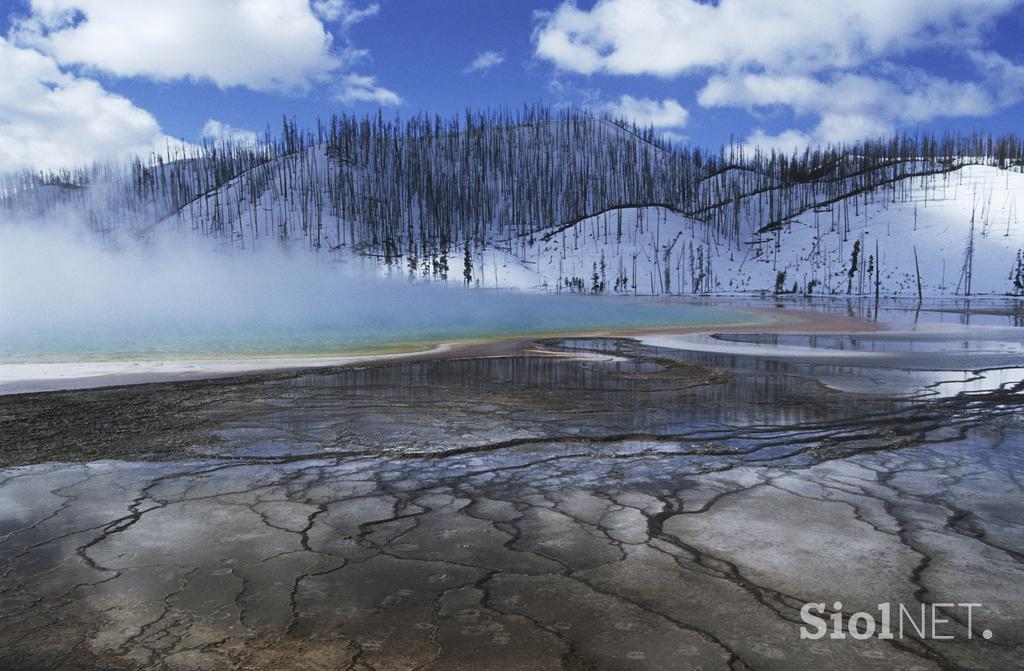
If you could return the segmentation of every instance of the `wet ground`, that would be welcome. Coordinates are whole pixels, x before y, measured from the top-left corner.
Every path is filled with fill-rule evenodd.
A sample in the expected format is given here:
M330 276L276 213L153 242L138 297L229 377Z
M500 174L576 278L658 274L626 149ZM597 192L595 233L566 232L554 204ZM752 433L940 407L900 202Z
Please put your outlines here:
M812 342L806 335L725 335L688 350L625 339L544 340L522 355L399 364L314 373L0 397L0 669L715 669L1019 668L1024 651L1024 385L1015 371L1024 365L1020 328L999 321L943 334L827 336ZM845 630L856 613L892 604L895 637L801 639L801 606L821 602ZM921 636L899 612L901 604L920 626L922 604L928 621Z

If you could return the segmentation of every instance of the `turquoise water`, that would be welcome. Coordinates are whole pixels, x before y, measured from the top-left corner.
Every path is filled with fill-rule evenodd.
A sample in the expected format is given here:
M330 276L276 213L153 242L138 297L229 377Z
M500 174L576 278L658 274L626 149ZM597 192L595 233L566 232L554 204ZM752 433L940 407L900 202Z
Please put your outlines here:
M276 305L265 314L248 310L238 314L178 315L170 311L145 316L112 314L93 320L52 318L44 328L23 329L0 325L0 362L83 361L331 355L414 349L435 343L498 337L738 324L759 320L751 312L694 305L679 300L589 296L543 295L479 290L377 295L366 305L348 300L320 300L297 311L283 311Z

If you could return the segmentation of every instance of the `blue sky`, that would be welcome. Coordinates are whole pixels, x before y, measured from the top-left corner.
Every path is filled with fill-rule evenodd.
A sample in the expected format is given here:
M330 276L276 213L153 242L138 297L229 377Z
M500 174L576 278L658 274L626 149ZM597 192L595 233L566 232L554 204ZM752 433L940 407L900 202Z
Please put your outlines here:
M0 7L0 169L50 167L163 147L171 137L196 142L206 134L245 134L278 127L282 114L308 123L337 111L372 112L383 106L388 117L422 112L452 114L469 107L514 106L533 102L590 107L637 119L679 140L715 147L730 140L789 149L819 142L842 142L904 129L1020 131L1024 110L1024 4L1021 0L720 0L714 3L685 0L582 0L575 2L513 0L178 0L169 3L134 0L5 0Z

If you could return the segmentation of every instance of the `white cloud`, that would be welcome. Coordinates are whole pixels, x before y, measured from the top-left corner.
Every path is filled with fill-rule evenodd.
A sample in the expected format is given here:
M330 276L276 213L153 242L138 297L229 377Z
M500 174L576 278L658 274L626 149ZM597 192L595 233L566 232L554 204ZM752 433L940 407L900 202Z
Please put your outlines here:
M396 93L377 84L375 77L355 74L349 74L340 77L340 89L335 98L341 102L348 104L360 102L370 102L385 106L396 106L402 103L401 97Z
M916 124L942 117L983 116L1024 100L1024 68L979 47L984 26L1021 0L777 0L721 0L715 4L685 0L600 0L588 11L566 1L553 12L539 14L534 39L536 56L553 62L559 71L583 74L652 75L669 78L684 74L708 78L697 98L702 107L742 107L752 111L785 107L799 116L812 115L810 132L791 130L773 136L757 129L747 141L786 149L817 142L842 142L889 133L899 124ZM923 47L942 46L970 57L980 74L975 81L952 81L912 67L892 65L889 60Z
M489 50L480 53L463 71L463 75L476 72L485 72L503 63L505 59L505 54Z
M95 81L62 72L55 60L33 50L20 48L0 37L0 112L0 170L69 167L99 159L136 153L144 155L155 149L162 152L167 142L179 144L163 134L154 118L125 98L107 91Z
M887 54L906 51L926 43L974 44L981 26L1020 0L837 0L722 0L715 5L691 0L600 0L591 10L581 10L568 1L553 12L541 14L534 38L537 56L554 62L559 68L580 73L645 74L672 76L702 68L728 68L755 67L812 72L832 68L849 68Z
M727 75L716 75L709 78L705 86L699 91L697 99L699 104L704 107L738 106L753 107L780 105L789 105L798 109L811 103L824 85L808 75L772 75L741 73L737 72Z
M313 0L312 5L315 13L327 22L338 22L346 27L375 15L379 12L380 6L375 3L361 9L353 7L347 0Z
M867 139L883 138L892 134L895 129L892 124L869 115L857 114L828 114L822 116L820 121L809 133L792 128L773 135L758 128L743 142L748 151L758 147L764 150L774 149L787 153L803 151L805 148L827 144L850 144Z
M643 127L652 126L656 128L681 128L685 126L689 115L688 111L677 101L669 98L659 101L646 98L637 98L627 95L623 95L618 100L605 104L605 110L616 117L633 121Z
M255 144L259 138L258 134L252 131L235 127L215 119L209 119L204 125L201 133L204 138L220 141L226 140L241 144Z
M750 152L760 149L764 151L775 150L779 152L789 153L802 152L805 148L817 144L811 135L795 130L787 130L775 135L771 135L759 128L754 131L744 142L745 149Z
M852 143L867 139L876 139L890 136L895 130L891 124L867 114L835 114L829 113L823 115L813 132L818 144L826 143L837 144Z
M759 129L747 140L747 144L786 149L822 143L847 143L891 134L898 124L915 124L942 117L985 116L999 107L991 91L976 83L952 81L911 70L894 72L891 79L842 72L820 79L805 75L733 74L712 76L698 95L698 102L705 107L739 106L752 110L779 106L788 107L798 115L814 115L818 121L810 133L791 130L772 136Z
M121 77L142 76L158 80L194 79L211 81L220 87L243 86L256 90L302 90L330 76L340 67L363 53L351 48L335 49L321 18L347 25L377 12L376 6L356 11L346 3L328 0L315 3L316 13L308 0L176 0L172 2L154 2L135 0L30 0L31 15L17 22L11 34L20 45L36 47L63 65L77 64Z
M1004 107L1016 104L1024 100L1024 65L1016 64L1001 55L992 52L973 50L969 55L974 64L983 74L1000 105Z
M738 74L712 76L698 95L698 102L705 107L738 106L752 108L782 105L792 108L797 114L817 113L873 115L891 121L917 123L940 117L979 116L989 114L998 103L986 89L974 82L957 82L911 70L894 73L894 78L880 78L862 74L840 73L820 79L804 75Z

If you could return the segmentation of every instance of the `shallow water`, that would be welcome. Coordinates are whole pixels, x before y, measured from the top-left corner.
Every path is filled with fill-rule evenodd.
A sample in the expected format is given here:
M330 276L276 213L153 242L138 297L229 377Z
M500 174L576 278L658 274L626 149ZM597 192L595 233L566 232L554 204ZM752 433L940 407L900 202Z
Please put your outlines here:
M945 353L953 351L968 351L974 353L1013 354L1024 357L1024 329L1007 332L1007 338L986 338L984 332L971 334L955 333L869 333L824 335L820 334L757 334L721 334L719 340L766 345L858 352L916 353Z
M174 359L246 358L280 356L324 356L414 349L429 344L475 339L694 326L723 326L760 321L761 316L737 309L700 305L680 299L524 294L478 290L451 289L441 293L434 291L430 297L445 296L445 302L421 309L413 305L381 305L376 315L370 306L358 313L327 302L315 316L305 312L293 323L259 319L217 320L201 323L176 324L173 319L141 322L119 321L40 331L20 332L16 325L0 325L0 363Z

